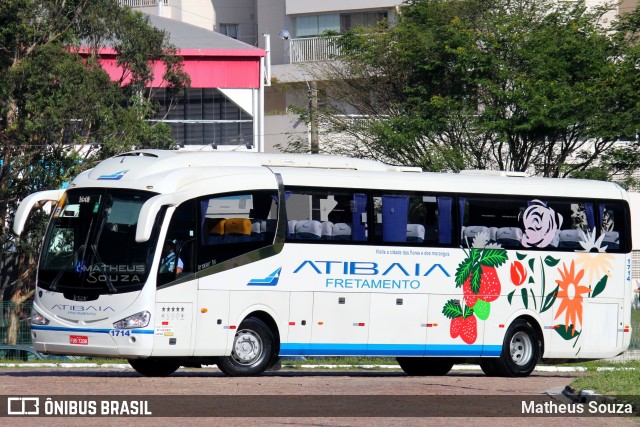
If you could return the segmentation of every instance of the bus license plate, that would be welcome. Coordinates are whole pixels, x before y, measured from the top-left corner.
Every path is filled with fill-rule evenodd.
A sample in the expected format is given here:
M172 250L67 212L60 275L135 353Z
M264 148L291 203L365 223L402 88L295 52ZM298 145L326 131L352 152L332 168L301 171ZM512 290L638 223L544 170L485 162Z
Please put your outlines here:
M88 336L85 336L71 335L69 339L70 344L77 345L88 345Z

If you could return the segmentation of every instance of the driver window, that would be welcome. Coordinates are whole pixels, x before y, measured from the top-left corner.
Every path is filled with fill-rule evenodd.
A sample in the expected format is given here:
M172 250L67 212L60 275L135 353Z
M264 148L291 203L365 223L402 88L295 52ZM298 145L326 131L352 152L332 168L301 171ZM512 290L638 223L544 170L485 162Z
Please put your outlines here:
M161 260L158 272L158 278L157 282L158 286L168 283L185 274L194 273L195 267L196 214L195 201L187 201L177 207L172 216L167 233L165 241L162 246Z

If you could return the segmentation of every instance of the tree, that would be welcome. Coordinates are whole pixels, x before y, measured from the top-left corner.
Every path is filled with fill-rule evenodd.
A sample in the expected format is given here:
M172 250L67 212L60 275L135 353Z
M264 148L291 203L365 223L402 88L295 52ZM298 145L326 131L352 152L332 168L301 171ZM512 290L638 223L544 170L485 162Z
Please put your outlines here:
M177 93L188 85L188 77L182 70L182 62L168 41L167 34L149 25L148 19L141 14L119 6L117 0L3 0L0 5L0 240L3 250L3 276L10 268L17 269L11 279L2 277L2 296L13 301L9 322L15 322L15 314L24 300L31 297L36 256L45 222L41 215L34 218L22 239L15 241L8 228L17 203L28 194L44 189L56 188L96 162L115 153L135 147L150 147L169 148L175 145L167 124L152 124L146 120L155 117L156 111L149 86L153 78L154 66L162 63L167 90ZM113 81L99 65L100 51L103 47L113 49L123 72L119 81Z
M604 9L586 9L580 2L568 4L547 0L408 0L401 9L399 21L394 25L384 22L373 28L358 28L347 33L337 41L341 54L338 60L311 67L305 71L322 82L323 105L320 114L329 134L338 133L343 136L336 145L325 135L324 151L341 152L436 170L457 171L464 168L514 170L555 177L627 171L637 165L625 163L638 148L635 139L640 119L636 44L629 32L637 30L637 11L610 26L603 24ZM634 141L620 145L621 139L630 139Z

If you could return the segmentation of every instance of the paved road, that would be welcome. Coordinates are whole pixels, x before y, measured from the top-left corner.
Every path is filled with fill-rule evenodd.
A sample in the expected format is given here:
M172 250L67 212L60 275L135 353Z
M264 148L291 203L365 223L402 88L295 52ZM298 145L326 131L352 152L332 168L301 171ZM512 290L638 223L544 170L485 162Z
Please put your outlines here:
M558 393L580 373L536 373L525 379L489 378L478 372L453 372L443 377L409 377L398 371L385 372L339 371L301 371L283 370L252 378L233 378L224 376L214 369L182 369L168 378L145 378L128 369L80 368L1 368L0 373L0 396L52 396L55 400L61 395L100 400L104 396L162 396L152 403L154 411L166 414L183 413L189 405L188 396L204 396L193 405L211 405L209 409L224 407L230 409L223 414L234 418L188 418L166 417L126 418L87 417L79 418L20 418L12 420L21 426L42 425L54 426L59 425L97 426L106 425L164 425L173 427L183 425L280 425L365 426L448 425L489 424L493 426L509 426L524 422L523 418L509 418L503 417L470 419L477 413L486 413L488 407L495 408L495 414L502 414L501 410L521 412L522 401L566 403L557 396L552 399L548 395ZM587 416L579 418L537 418L526 421L541 426L573 425L588 426L640 426L638 419ZM436 415L448 415L428 418L397 416L399 412L414 416L416 406L422 404L440 410ZM311 416L305 398L330 405L321 418ZM267 414L275 406L285 409L282 417L242 417L261 405L256 414ZM364 418L363 414L382 415L387 411L395 416ZM159 408L157 400L166 399ZM303 414L309 417L286 416Z

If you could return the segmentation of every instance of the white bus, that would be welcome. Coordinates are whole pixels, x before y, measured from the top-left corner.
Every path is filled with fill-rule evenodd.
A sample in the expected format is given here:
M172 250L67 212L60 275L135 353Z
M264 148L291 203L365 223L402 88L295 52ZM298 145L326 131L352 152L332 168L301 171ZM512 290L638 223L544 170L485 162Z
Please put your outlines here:
M626 192L614 183L480 174L436 174L369 161L333 156L143 150L118 155L75 177L66 191L37 192L24 199L15 216L14 233L21 234L29 211L38 200L57 200L41 251L31 325L34 348L47 353L126 358L141 375L169 375L180 367L215 363L227 375L258 375L275 364L280 356L326 356L347 355L396 357L403 370L410 375L445 375L455 363L477 361L488 375L527 376L539 361L611 358L625 351L631 338L630 313L632 299L630 215Z

